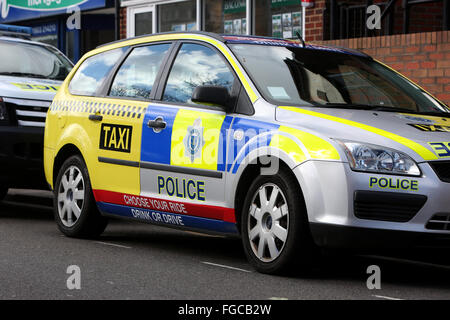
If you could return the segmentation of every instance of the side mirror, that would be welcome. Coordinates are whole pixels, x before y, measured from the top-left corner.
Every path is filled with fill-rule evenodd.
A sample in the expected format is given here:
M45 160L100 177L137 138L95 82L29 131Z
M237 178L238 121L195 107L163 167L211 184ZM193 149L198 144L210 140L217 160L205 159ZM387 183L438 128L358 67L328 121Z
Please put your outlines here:
M228 89L224 87L220 86L212 86L207 85L201 86L196 87L192 95L191 100L196 103L211 104L218 105L224 107L228 111L229 106L231 98Z

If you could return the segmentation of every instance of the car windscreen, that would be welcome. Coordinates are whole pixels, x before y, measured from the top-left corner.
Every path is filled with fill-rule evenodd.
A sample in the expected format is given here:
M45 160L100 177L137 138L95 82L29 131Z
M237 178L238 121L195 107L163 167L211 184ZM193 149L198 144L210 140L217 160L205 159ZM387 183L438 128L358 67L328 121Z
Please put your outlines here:
M45 46L11 41L0 41L0 75L6 75L47 79L60 80L64 80L72 68L72 63L57 50L49 46Z
M230 44L229 46L236 55L250 76L265 99L274 104L279 105L331 107L365 109L387 111L401 111L419 113L449 113L449 109L417 86L387 67L369 57L332 50L292 47L245 44Z

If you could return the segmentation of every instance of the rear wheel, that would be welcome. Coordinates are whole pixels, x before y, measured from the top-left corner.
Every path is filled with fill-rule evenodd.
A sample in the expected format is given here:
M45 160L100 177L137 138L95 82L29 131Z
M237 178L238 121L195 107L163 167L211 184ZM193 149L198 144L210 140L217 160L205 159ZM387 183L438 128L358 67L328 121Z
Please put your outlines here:
M92 191L88 172L84 161L80 156L76 155L71 157L66 160L60 169L56 180L54 194L54 217L61 232L70 237L90 238L99 236L104 230L107 224L107 219L101 215L97 208Z
M312 265L314 246L310 234L306 212L300 190L293 176L286 169L281 169L277 174L257 177L250 187L243 208L241 227L242 238L245 252L249 261L260 273L279 274L294 271L308 271Z
M4 199L8 192L8 188L6 187L0 187L0 201L2 201Z

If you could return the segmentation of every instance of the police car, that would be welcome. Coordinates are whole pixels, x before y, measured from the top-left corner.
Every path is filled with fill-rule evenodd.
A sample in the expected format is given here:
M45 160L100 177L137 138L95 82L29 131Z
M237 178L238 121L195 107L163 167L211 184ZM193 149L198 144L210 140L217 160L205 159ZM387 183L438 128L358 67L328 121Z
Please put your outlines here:
M308 268L320 247L369 247L417 245L445 239L450 235L450 114L448 108L425 91L388 67L360 52L279 39L244 36L223 36L207 33L168 33L129 39L99 47L85 55L65 80L50 107L46 123L44 158L46 179L54 190L55 218L60 230L69 237L91 237L101 235L107 224L107 217L121 217L170 227L241 236L247 257L256 269L265 273L278 273L293 268Z
M47 188L44 175L43 164L43 140L46 113L57 90L73 66L67 58L53 46L45 44L21 39L31 32L31 28L4 25L0 25L0 200L6 195L8 188L14 187L25 188Z

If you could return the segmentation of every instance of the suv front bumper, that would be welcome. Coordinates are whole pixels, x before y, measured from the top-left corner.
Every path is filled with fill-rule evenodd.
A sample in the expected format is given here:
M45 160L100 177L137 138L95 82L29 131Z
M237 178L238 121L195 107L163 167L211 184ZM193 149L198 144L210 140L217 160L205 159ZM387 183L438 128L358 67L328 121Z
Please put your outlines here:
M0 185L10 188L34 188L43 189L48 187L45 181L43 165L43 152L44 128L34 127L6 126L0 126Z

